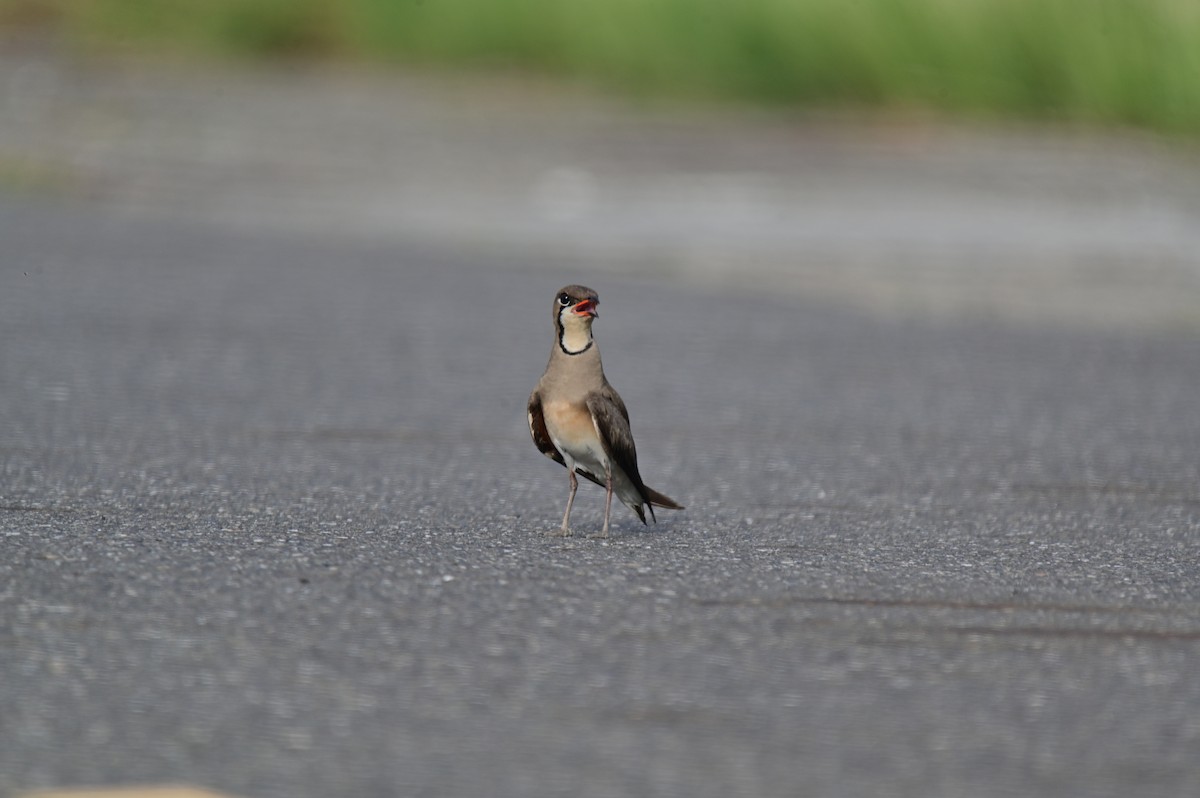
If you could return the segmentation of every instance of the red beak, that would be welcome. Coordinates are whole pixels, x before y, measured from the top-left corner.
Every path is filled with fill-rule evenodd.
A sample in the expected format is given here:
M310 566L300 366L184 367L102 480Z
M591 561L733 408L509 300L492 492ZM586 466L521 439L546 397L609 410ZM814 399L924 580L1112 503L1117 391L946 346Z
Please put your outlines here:
M578 315L584 315L594 317L598 317L598 313L596 309L596 302L589 299L585 299L574 305L573 312Z

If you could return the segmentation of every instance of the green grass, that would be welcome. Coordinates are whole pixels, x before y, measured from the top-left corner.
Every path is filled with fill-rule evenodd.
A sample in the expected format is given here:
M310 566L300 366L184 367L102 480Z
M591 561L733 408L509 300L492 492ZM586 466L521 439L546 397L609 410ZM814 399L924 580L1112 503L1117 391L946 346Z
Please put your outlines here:
M476 68L511 68L581 79L612 89L644 95L724 98L800 106L914 108L966 114L1136 126L1172 133L1200 135L1200 0L0 0L0 25L30 21L59 28L69 40L84 48L115 47L251 57L299 56Z

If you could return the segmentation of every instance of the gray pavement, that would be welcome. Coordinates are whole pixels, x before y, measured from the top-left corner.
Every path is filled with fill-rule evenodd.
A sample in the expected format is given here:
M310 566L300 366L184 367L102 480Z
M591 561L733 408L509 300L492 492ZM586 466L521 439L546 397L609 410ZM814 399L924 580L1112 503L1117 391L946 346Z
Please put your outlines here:
M0 192L0 795L60 785L185 782L243 796L868 796L1179 796L1200 792L1200 331L1183 315L1139 311L1134 324L1102 302L1064 320L1033 299L1039 313L924 313L920 306L854 301L844 275L838 292L750 285L678 269L605 268L583 248L424 236L233 220L196 207L207 188L175 207L139 208L119 196L25 188ZM689 506L644 529L623 507L612 540L550 538L566 497L565 473L537 453L525 432L524 403L549 354L551 296L566 281L585 281L602 295L597 333L609 376L628 402L647 482ZM1184 246L1169 272L1184 281L1136 295L1151 310L1196 300ZM575 509L577 531L599 528L603 495L585 485ZM856 258L885 258L887 248L849 237ZM1065 290L1096 275L1066 268L1052 282ZM1148 202L1175 203L1173 175Z

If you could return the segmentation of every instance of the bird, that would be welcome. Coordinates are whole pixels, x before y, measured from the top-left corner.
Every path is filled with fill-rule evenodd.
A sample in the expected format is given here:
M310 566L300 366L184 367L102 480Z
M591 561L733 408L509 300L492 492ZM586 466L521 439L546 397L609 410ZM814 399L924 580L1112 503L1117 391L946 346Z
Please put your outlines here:
M568 469L570 490L559 535L571 535L569 521L578 485L577 474L607 489L602 538L608 538L612 498L614 494L646 524L645 509L649 509L651 518L656 521L653 508L684 509L679 503L645 485L638 468L637 455L625 403L606 379L592 327L598 316L598 293L583 285L568 285L555 294L553 316L555 337L547 367L529 399L527 412L530 434L539 451Z

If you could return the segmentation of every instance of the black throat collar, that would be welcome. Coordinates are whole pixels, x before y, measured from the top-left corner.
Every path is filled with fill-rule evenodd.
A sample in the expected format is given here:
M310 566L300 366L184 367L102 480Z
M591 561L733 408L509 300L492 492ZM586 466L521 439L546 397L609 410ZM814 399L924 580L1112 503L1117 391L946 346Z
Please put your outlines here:
M565 355L572 356L583 354L592 348L594 344L594 338L589 336L587 344L582 349L571 351L567 346L565 342L565 337L566 331L561 319L556 319L558 332L557 341L560 349Z

